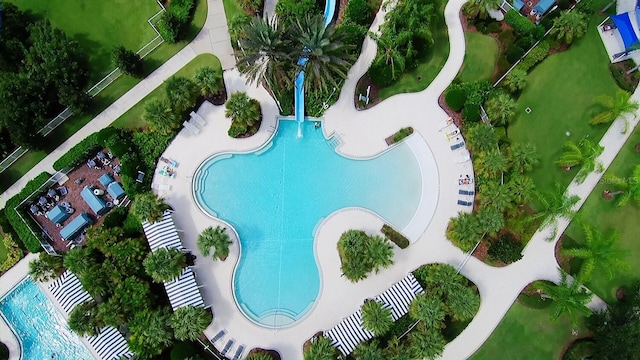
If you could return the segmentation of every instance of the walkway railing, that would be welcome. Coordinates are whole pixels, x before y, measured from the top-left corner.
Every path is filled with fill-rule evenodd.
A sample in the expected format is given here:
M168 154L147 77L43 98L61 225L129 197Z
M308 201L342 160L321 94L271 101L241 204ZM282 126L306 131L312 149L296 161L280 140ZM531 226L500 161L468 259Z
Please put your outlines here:
M167 10L159 1L157 2L161 9L151 17L147 21L157 35L135 53L143 59L157 48L165 42L155 25L156 19ZM91 87L86 93L93 98L101 92L116 80L124 73L117 67ZM75 113L69 108L65 108L64 110L37 132L45 137ZM13 151L8 157L0 161L0 173L3 172L28 152L28 149L20 146Z

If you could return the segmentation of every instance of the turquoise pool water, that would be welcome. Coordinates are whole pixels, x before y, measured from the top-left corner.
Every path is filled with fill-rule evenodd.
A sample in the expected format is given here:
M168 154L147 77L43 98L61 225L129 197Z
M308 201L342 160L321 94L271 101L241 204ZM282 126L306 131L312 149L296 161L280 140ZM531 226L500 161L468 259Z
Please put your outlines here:
M318 296L320 280L314 254L314 230L322 219L341 208L360 207L374 211L400 230L410 222L418 207L422 189L421 173L414 152L404 143L371 160L351 160L339 155L312 122L303 123L303 138L297 137L297 122L280 119L277 134L269 148L255 153L214 156L202 165L195 176L194 191L198 203L209 213L230 223L239 234L242 254L234 275L234 293L239 306L244 314L253 321L268 327L286 326L301 318L312 306Z
M80 340L68 327L64 319L44 293L31 279L27 278L17 286L0 301L0 311L21 342L23 353L22 359L26 360L37 359L78 360L93 360L92 355Z

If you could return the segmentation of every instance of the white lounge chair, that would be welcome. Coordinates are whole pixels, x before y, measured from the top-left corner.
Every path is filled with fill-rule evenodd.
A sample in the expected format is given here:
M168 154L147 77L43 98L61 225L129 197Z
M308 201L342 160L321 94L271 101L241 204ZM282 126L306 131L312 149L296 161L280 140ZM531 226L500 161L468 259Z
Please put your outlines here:
M198 114L196 112L192 111L190 114L191 119L193 119L198 125L202 127L206 125L206 121Z
M187 121L184 121L183 124L184 127L190 132L195 135L198 135L200 131L200 130L198 127Z
M455 163L462 163L470 161L471 159L470 155L468 151L465 151L464 153L460 155L455 157L454 160Z
M172 186L170 184L166 184L154 183L152 186L153 189L160 191L170 191Z

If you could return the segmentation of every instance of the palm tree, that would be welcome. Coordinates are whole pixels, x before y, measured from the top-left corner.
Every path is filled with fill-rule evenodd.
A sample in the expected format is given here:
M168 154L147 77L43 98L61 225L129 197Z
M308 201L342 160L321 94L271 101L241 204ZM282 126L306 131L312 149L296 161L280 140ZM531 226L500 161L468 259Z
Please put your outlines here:
M297 20L295 30L295 38L301 50L299 57L307 58L305 62L300 62L300 70L305 70L305 90L309 91L313 90L327 92L331 85L339 89L339 82L347 78L347 73L355 59L350 50L353 47L342 42L344 29L338 28L331 24L325 28L323 15L306 16L302 22Z
M177 309L171 316L171 326L173 329L175 338L182 341L193 341L201 337L204 331L213 320L212 312L201 307L185 306Z
M521 90L526 86L527 78L527 73L523 70L516 67L507 75L505 79L503 84L511 93L515 93Z
M482 19L486 19L489 15L489 9L497 9L500 3L500 0L472 0L465 4L463 11L469 18L474 18L478 17Z
M492 236L496 235L505 225L505 221L503 213L499 210L495 208L489 207L483 207L478 211L476 216L481 230L484 234Z
M487 181L480 186L480 191L478 194L480 200L483 206L490 207L502 212L510 207L514 198L509 185L499 183L498 181Z
M260 103L255 99L251 98L244 92L236 92L231 94L225 105L225 116L231 119L235 122L237 122L247 126L252 126L260 120L262 116L261 112Z
M35 280L40 282L44 282L52 280L61 274L64 270L63 262L63 258L59 256L53 256L43 252L44 253L40 253L39 257L29 263L29 275Z
M448 295L445 304L448 314L452 316L457 321L466 321L470 320L475 316L480 304L480 296L470 287L465 286L463 287L458 287Z
M174 75L165 80L165 95L172 108L175 112L180 113L194 106L197 98L198 90L196 84L188 78Z
M293 79L287 71L287 65L294 60L288 50L291 46L290 41L286 39L284 30L280 22L273 18L271 20L260 17L255 17L246 25L241 27L242 30L238 31L239 40L239 44L242 51L238 55L238 68L247 78L250 83L260 82L265 79L273 84L277 84L281 86L291 83Z
M223 261L226 259L229 253L229 247L232 243L230 240L229 236L226 232L226 229L216 225L216 228L208 227L200 234L197 240L197 246L204 256L209 256L213 247L213 251L212 259L219 259Z
M638 110L640 105L635 101L630 99L630 95L627 91L619 90L614 97L607 95L601 95L594 100L604 109L595 115L591 120L591 124L596 125L594 124L610 123L617 119L622 117L626 123L624 132L626 132L628 128L628 123L625 115L633 114Z
M449 221L448 227L446 233L446 237L455 245L465 252L470 251L480 239L482 234L477 218L472 214L464 212L460 212L457 217L453 218Z
M435 294L418 294L411 303L409 307L409 314L415 321L421 321L429 328L440 329L444 327L444 320L446 316L446 313L443 308L443 303L441 298Z
M69 314L67 322L70 329L80 336L93 336L97 334L97 328L102 327L102 323L98 317L98 310L96 302L92 300L75 306Z
M175 248L166 249L164 248L160 248L150 253L143 262L146 273L156 282L163 282L170 281L180 276L186 263L186 259L185 254Z
M574 280L569 282L567 274L560 270L561 278L561 282L557 285L544 282L540 286L540 290L547 296L553 300L552 307L553 311L551 317L552 320L556 320L561 315L566 313L572 323L576 326L579 315L587 316L591 314L591 310L586 305L591 300L592 294L582 286L579 282Z
M421 323L417 325L409 335L409 351L414 359L435 359L440 357L443 353L446 342L438 328L430 328Z
M478 172L490 179L494 179L501 176L503 172L507 171L508 167L508 162L506 156L498 149L495 148L490 150L483 152L479 154L477 162Z
M125 324L127 320L127 314L120 309L120 304L116 301L105 301L98 304L97 310L97 314L99 318L103 321L105 325L109 326L116 327L116 328L122 324Z
M311 339L306 345L303 350L303 356L304 360L335 360L337 356L337 349L331 345L331 340L323 336L319 336Z
M522 175L518 175L516 176L512 176L508 184L509 190L510 188L512 198L514 202L521 206L530 201L534 198L535 194L535 185L533 181L530 177Z
M508 93L500 92L486 102L486 110L490 120L494 126L502 126L506 127L514 115L515 113L516 102Z
M245 360L275 360L270 354L264 351L255 351L255 349L249 353Z
M91 248L85 247L77 247L72 249L64 256L63 261L64 267L75 274L80 277L85 272L91 268L99 262L95 253Z
M390 330L393 324L393 320L390 309L385 308L378 302L374 300L366 300L362 307L362 319L364 328L374 333L375 336L381 336Z
M448 264L430 264L427 268L427 272L425 276L422 276L426 286L425 290L429 293L433 293L436 297L444 298L448 297L450 293L455 293L459 287L463 287L466 280L462 277L454 267Z
M585 180L589 173L602 168L602 164L596 159L603 152L604 148L598 144L593 143L587 139L584 139L577 144L571 141L566 142L564 145L564 151L559 159L555 163L560 166L569 168L580 165L581 166L576 176L577 183L581 183Z
M383 350L380 347L379 340L375 339L370 342L365 342L358 344L353 353L353 358L360 360L386 360Z
M470 126L466 133L466 143L468 148L475 153L485 152L496 147L498 140L498 136L495 132L494 128L483 123L478 123Z
M196 71L195 76L195 81L200 90L200 94L203 96L211 96L219 91L221 87L222 75L218 68L215 69L211 67L202 67Z
M150 223L154 223L161 220L163 217L164 211L170 207L164 202L164 199L151 192L146 192L136 195L130 209L131 213L138 217L142 221L146 221Z
M378 36L376 33L369 31L368 36L372 38L376 43L378 47L378 52L380 56L384 57L384 61L386 65L391 67L391 72L392 78L394 81L397 77L397 74L401 74L405 68L405 59L402 55L398 50L397 44L391 39L387 36Z
M374 236L370 236L368 242L368 247L364 259L365 263L370 264L373 270L378 273L381 268L387 268L393 264L393 246L386 238L376 235Z
M168 102L163 99L152 99L154 100L147 101L144 106L144 118L150 126L152 130L165 135L170 133L179 126L178 118Z
M620 271L627 269L629 265L623 259L628 255L627 252L615 246L619 239L619 235L617 231L613 231L606 235L597 230L592 226L584 223L583 228L585 235L584 247L578 248L564 249L562 254L582 259L583 261L578 277L583 282L589 280L594 269L608 273L610 281L613 276Z
M562 11L560 15L557 18L553 19L553 26L550 33L553 36L559 41L563 41L567 44L571 44L574 39L580 38L586 34L589 19L584 14L579 11Z
M508 158L511 168L521 173L532 170L534 166L538 164L539 160L539 154L537 150L536 146L530 143L517 143L510 146L509 151Z
M540 226L542 228L551 225L555 226L558 218L571 218L575 213L573 207L579 202L580 198L576 195L568 195L563 187L558 183L556 183L551 191L545 192L538 192L536 195L542 206L542 209L529 217L530 221L542 218L545 219Z
M403 343L399 340L397 336L393 335L387 343L387 347L383 350L386 360L412 360L405 347Z
M137 312L129 322L128 325L131 335L128 344L131 350L138 356L145 358L155 358L165 349L169 347L173 342L174 336L170 325L171 321L171 315L167 307L156 310Z
M636 165L634 169L630 178L621 178L614 175L610 175L605 177L606 182L614 185L619 190L615 193L620 195L616 204L618 206L622 206L628 203L632 198L636 203L640 204L640 165Z

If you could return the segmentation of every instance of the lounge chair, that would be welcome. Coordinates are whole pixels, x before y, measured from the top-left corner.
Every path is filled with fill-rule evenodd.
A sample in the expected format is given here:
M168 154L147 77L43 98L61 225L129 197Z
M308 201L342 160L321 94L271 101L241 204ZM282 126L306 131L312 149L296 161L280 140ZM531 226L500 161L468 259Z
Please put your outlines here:
M470 202L462 200L458 200L457 204L463 206L472 206L473 204L473 202Z
M224 357L226 354L230 349L233 345L234 344L234 340L233 339L229 339L222 351L221 352L221 353Z
M474 191L470 190L472 191L468 190L460 189L459 192L460 195L465 195L470 196L474 195Z
M160 191L166 191L171 190L172 186L168 184L164 184L154 183L152 187L154 189Z
M191 123L187 121L184 121L183 124L184 127L190 132L195 135L198 135L200 131L200 129Z
M226 333L226 331L225 330L221 330L211 339L209 340L213 343L214 343L221 339Z
M233 360L239 360L241 355L245 348L245 346L244 345L240 345L237 349L232 359Z
M140 171L137 172L136 182L141 183L143 183L144 178L145 174L144 172Z
M454 158L454 163L462 163L470 161L471 159L470 155L468 151L466 151L466 152Z
M191 119L195 121L198 125L202 127L206 125L206 121L198 114L196 112L192 111L190 114Z
M462 142L455 144L450 146L450 147L452 151L455 150L460 149L458 148L462 148L466 145L465 144L464 142Z

